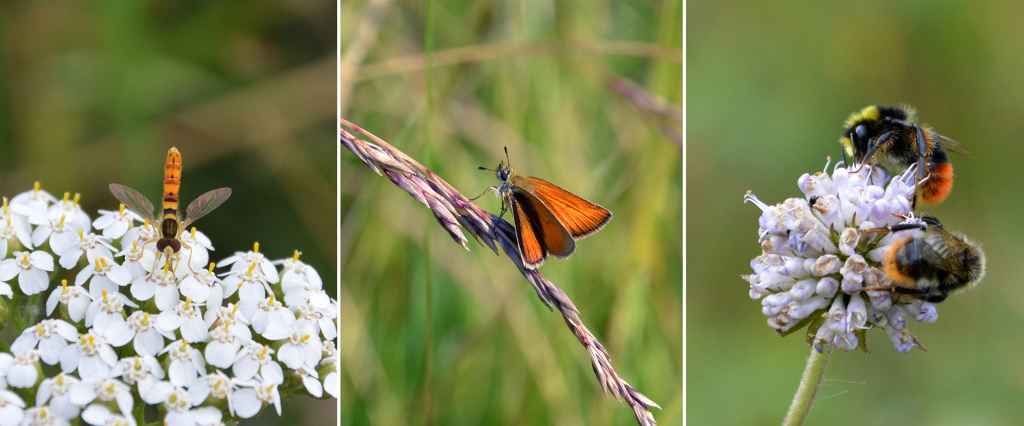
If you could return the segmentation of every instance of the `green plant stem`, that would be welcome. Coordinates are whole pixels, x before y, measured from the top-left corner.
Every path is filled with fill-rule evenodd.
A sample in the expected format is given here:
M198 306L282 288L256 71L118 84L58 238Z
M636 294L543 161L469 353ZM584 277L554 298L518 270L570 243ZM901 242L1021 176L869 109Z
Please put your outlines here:
M782 422L783 426L798 426L803 425L809 413L812 406L830 356L830 352L818 352L812 345L798 389L790 405L789 409L785 418Z

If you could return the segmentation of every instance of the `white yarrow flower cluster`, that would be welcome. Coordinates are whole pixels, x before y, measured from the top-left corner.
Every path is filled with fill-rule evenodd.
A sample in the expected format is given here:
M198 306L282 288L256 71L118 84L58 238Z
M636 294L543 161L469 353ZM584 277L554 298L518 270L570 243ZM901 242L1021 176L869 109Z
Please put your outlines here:
M749 296L760 301L769 326L784 335L807 326L809 340L819 352L834 348L850 351L862 347L867 330L877 327L885 330L896 350L905 353L920 344L907 328L909 319L926 322L937 321L937 311L934 304L890 291L891 282L884 272L881 264L889 244L897 240L898 234L877 233L878 229L915 220L911 210L915 176L913 167L902 174L891 178L878 167L845 168L839 164L830 175L824 171L801 176L797 183L804 198L790 198L777 205L767 205L749 192L744 199L761 209L758 233L762 254L750 262L753 273L743 277L750 285Z
M216 425L251 417L269 406L280 415L282 399L302 391L316 397L339 397L336 319L339 305L324 290L318 271L300 260L300 251L285 259L268 260L255 243L252 249L211 264L212 241L193 227L181 234L182 250L170 260L156 250L158 227L125 208L102 210L95 221L79 206L79 196L66 194L59 200L36 184L32 190L2 201L0 221L0 327L15 327L9 353L0 352L0 426L50 424L132 425L157 420L137 418L139 405L158 406L167 425Z

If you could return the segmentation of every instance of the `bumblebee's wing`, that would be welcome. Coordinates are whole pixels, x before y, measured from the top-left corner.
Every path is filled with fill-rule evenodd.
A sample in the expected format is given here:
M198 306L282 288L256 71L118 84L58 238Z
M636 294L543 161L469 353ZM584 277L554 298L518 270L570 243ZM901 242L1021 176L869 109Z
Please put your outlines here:
M108 186L111 192L120 202L125 204L128 208L145 219L154 219L154 208L152 204L146 197L136 190L121 184L112 183Z
M955 140L937 133L933 132L937 137L941 147L945 150L959 154L968 154L968 151L964 148L962 144Z
M186 228L194 222L213 211L227 200L230 196L232 191L227 186L209 191L198 197L189 204L186 210L186 216L182 228Z

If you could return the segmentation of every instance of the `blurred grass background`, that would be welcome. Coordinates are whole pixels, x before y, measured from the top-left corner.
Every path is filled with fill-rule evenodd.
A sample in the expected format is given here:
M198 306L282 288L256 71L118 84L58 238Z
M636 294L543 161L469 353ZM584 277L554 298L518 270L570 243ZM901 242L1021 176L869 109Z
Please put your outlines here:
M97 209L117 207L106 186L114 180L138 188L158 203L162 178L162 164L168 147L176 145L184 154L183 203L216 186L230 186L235 190L230 201L197 224L216 244L215 260L248 248L258 239L269 258L284 258L297 247L324 278L328 293L336 292L336 146L335 137L336 35L335 5L331 2L294 0L248 2L243 8L231 3L152 1L47 2L11 1L0 4L0 193L10 196L31 188L34 179L59 198L64 191L81 193L83 207L95 218ZM297 397L283 403L283 418L267 407L248 424L335 424L336 401Z
M493 174L476 170L477 165L495 166L507 145L517 171L545 178L609 208L616 215L606 229L579 243L577 254L566 260L548 260L543 272L573 298L587 324L606 345L620 374L665 409L654 412L661 424L681 423L681 158L678 145L662 134L657 123L606 87L613 75L627 78L679 108L681 87L681 1L625 5L614 2L482 2L466 1L394 2L375 0L342 3L341 109L344 116L423 162L470 197L497 182ZM341 216L342 290L342 417L347 424L533 424L588 425L635 424L627 406L602 394L584 351L556 313L546 309L509 261L472 241L468 253L452 242L422 205L343 151ZM478 203L497 213L500 201L488 194Z
M781 339L766 326L758 302L750 300L740 274L749 273L748 261L759 253L756 241L758 209L741 201L748 188L770 204L798 194L796 179L804 172L821 169L828 155L838 159L841 126L848 113L872 103L908 103L918 108L920 118L963 144L970 155L952 155L957 175L953 193L943 205L924 210L983 245L988 257L988 276L977 290L954 296L939 306L939 322L911 326L930 351L896 354L881 331L869 334L872 353L839 353L832 360L808 424L1020 425L1020 397L1024 391L1024 340L1018 339L1016 327L1024 318L1024 293L1014 277L1024 276L1024 263L1019 261L1024 206L1018 185L1024 145L1018 143L1024 111L1024 58L1019 54L1024 44L1018 18L1024 7L1014 2L904 2L778 3L690 1L688 13L687 180L688 219L687 294L688 305L687 402L689 424L728 425L779 424L799 380L808 349L797 335Z

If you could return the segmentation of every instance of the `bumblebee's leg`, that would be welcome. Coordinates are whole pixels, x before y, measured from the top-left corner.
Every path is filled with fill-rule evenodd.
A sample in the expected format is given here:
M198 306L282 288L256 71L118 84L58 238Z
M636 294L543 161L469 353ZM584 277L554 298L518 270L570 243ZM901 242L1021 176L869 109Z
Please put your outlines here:
M902 294L912 295L921 300L932 303L939 303L945 300L948 296L948 292L938 289L921 289L902 287L893 287L895 292Z
M890 233L898 232L900 231L916 229L925 230L928 226L923 223L901 223L899 224L883 227L870 228L862 231L862 235L874 238L871 243L875 242L879 239Z

